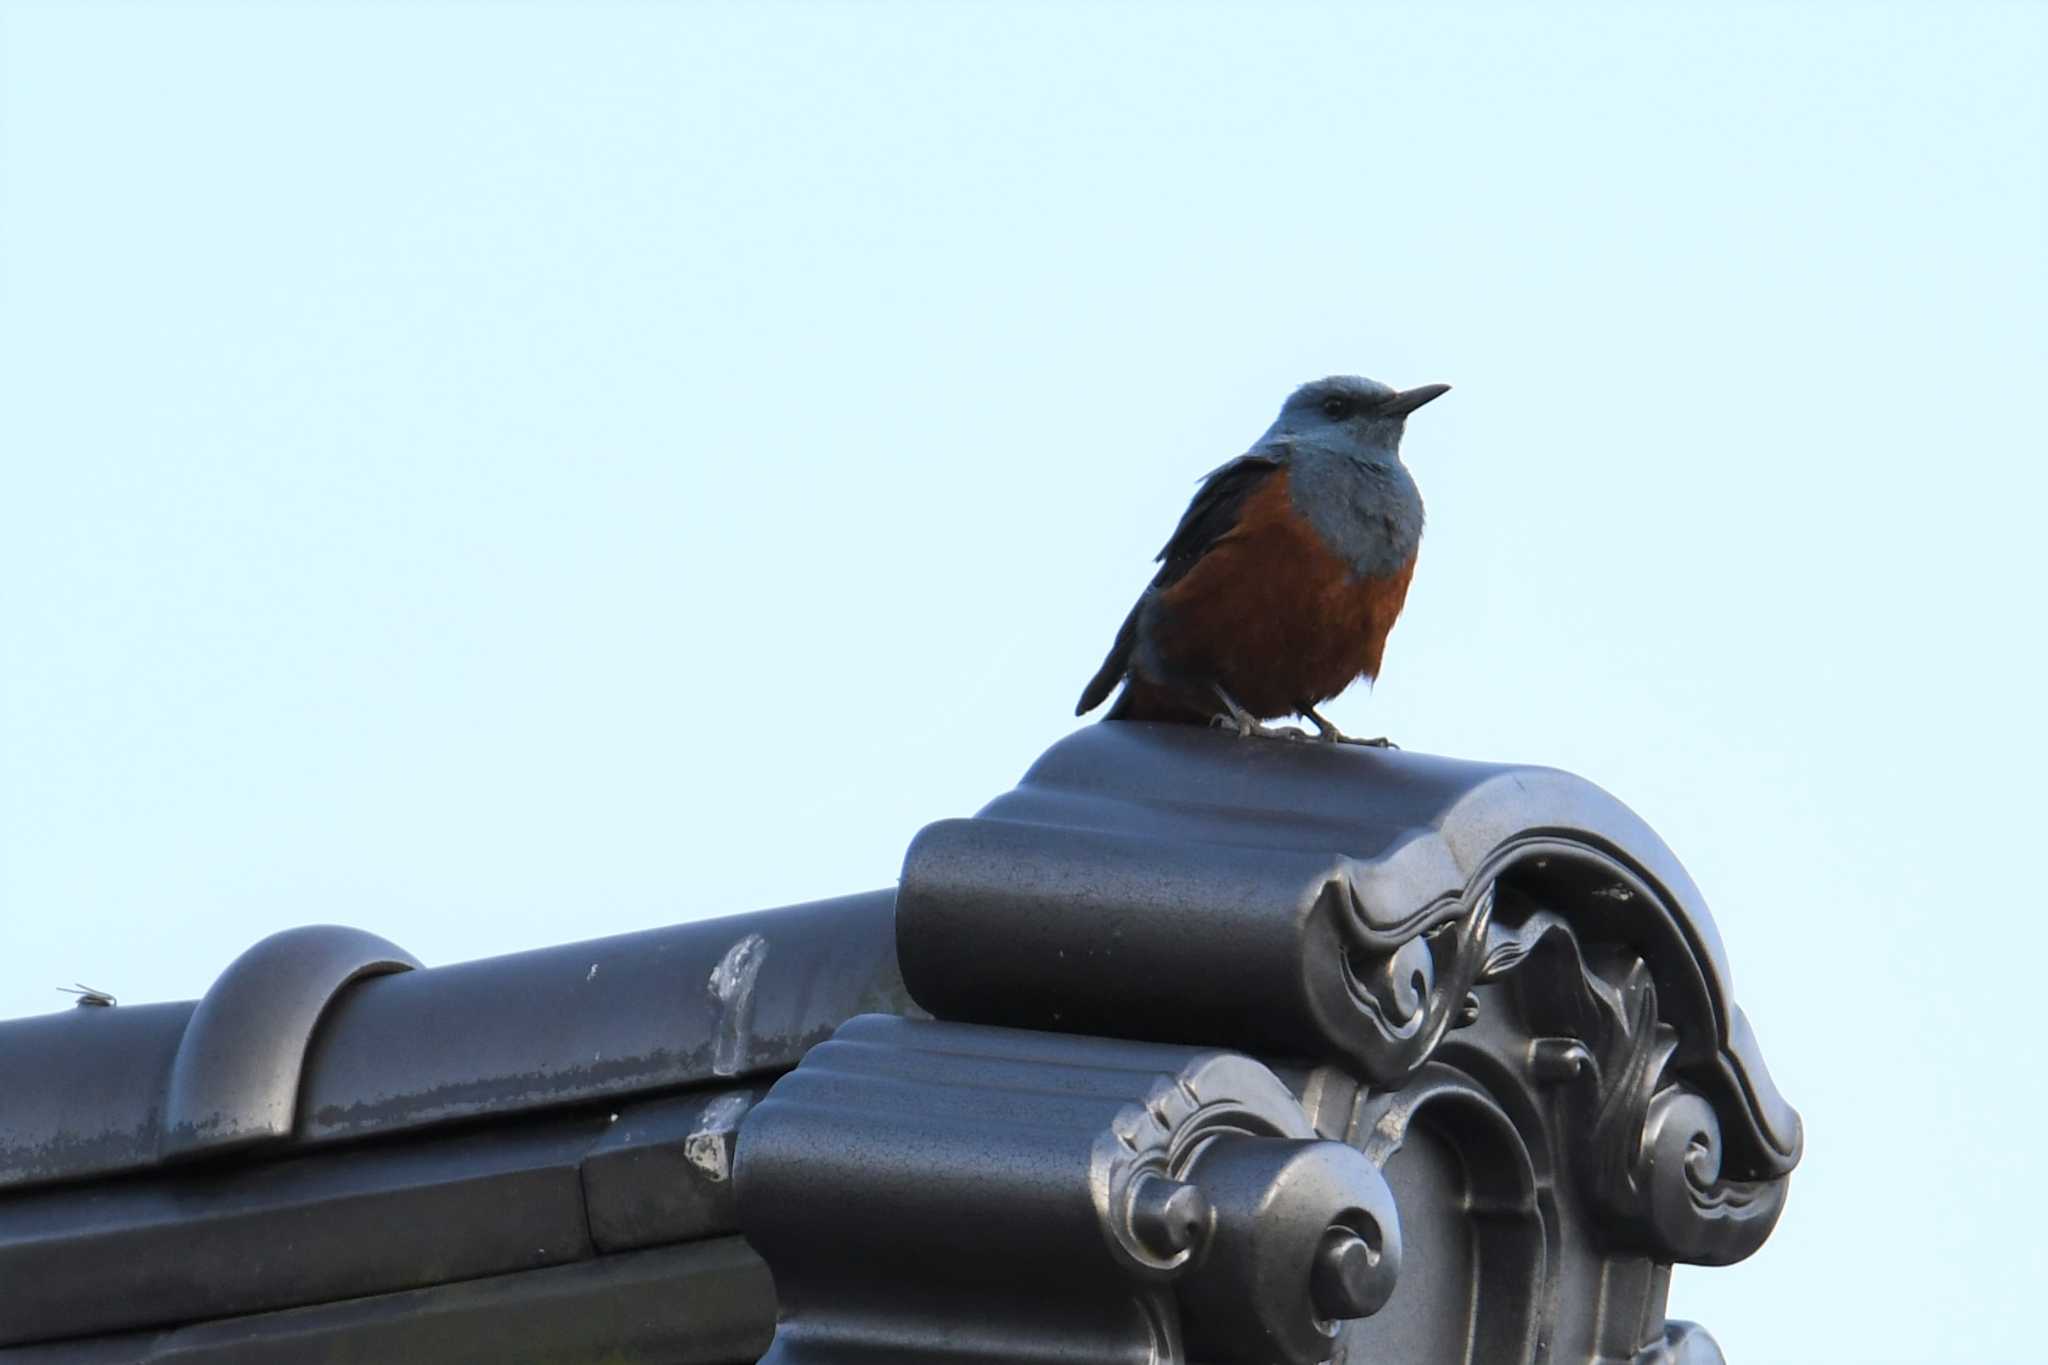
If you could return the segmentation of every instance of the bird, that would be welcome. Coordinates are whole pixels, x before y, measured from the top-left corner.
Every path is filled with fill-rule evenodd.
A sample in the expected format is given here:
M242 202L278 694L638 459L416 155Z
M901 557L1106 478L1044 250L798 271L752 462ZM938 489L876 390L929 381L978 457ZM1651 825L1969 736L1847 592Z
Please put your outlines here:
M1425 526L1421 493L1399 454L1407 418L1450 389L1440 382L1402 390L1359 376L1339 375L1308 382L1294 390L1267 431L1245 453L1208 472L1157 559L1160 568L1127 615L1104 661L1081 695L1075 715L1087 715L1123 686L1105 719L1219 725L1246 735L1309 738L1299 727L1271 728L1261 722L1292 715L1309 721L1324 741L1386 746L1390 741L1348 737L1316 709L1360 678L1378 677L1389 632L1404 606Z

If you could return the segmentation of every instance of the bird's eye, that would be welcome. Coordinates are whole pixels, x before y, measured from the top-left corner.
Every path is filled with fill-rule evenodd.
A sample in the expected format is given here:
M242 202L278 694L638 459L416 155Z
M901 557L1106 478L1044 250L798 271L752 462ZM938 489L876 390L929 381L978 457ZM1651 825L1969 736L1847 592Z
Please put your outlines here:
M1353 410L1352 400L1341 396L1332 396L1322 400L1321 409L1331 419L1340 419L1350 416Z

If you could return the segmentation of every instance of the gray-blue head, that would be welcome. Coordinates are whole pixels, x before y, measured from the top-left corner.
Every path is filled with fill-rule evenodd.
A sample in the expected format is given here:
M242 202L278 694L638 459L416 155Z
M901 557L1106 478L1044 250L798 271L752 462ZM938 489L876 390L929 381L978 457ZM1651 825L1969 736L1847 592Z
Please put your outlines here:
M1281 441L1397 460L1399 443L1408 414L1450 390L1447 384L1428 384L1401 391L1360 376L1331 376L1302 385L1292 393L1259 445Z

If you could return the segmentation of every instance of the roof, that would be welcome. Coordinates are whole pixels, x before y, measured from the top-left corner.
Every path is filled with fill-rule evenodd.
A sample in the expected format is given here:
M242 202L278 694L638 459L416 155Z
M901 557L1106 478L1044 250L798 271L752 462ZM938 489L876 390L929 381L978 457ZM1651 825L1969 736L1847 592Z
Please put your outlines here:
M1803 1137L1735 1003L1720 935L1691 878L1643 821L1592 783L1551 769L1119 722L1080 729L975 816L931 824L910 845L897 889L432 968L376 934L328 925L285 930L250 948L198 1002L84 1009L0 1024L0 1284L0 1359L84 1365L296 1359L756 1358L776 1333L903 1345L938 1331L940 1297L963 1331L989 1328L988 1303L1013 1301L1012 1265L1075 1290L1065 1318L1036 1305L998 1334L1044 1353L1139 1293L1138 1336L1185 1318L1199 1359L1315 1300L1341 1306L1359 1352L1436 1359L1400 1344L1475 1321L1488 1359L1580 1350L1661 1322L1669 1263L1725 1264L1754 1252L1775 1225ZM1397 1236L1455 1237L1476 1208L1499 1234L1476 1281L1410 1266L1400 1295L1251 1274L1268 1242L1317 1256L1385 1251L1378 1278L1392 1283ZM1165 1255L1195 1196L1139 1178L1164 1171L1216 1210L1213 1253ZM1275 1180L1322 1192L1286 1217L1265 1214ZM958 1272L883 1275L893 1256ZM1109 1235L1114 1274L1079 1274Z
M1021 782L970 819L936 822L921 833L907 855L897 911L905 981L920 1004L943 1018L1236 1046L1271 1054L1345 1059L1351 1070L1388 1083L1414 1068L1453 1025L1469 986L1530 949L1515 928L1546 927L1497 904L1503 887L1529 904L1569 903L1580 935L1629 945L1648 962L1672 1017L1689 1022L1677 1062L1724 1111L1739 1166L1767 1176L1795 1166L1802 1142L1799 1116L1777 1091L1734 992L1722 939L1698 889L1670 849L1633 811L1591 782L1554 768L1473 762L1357 745L1244 741L1228 733L1168 724L1093 724L1048 749ZM1405 999L1426 978L1428 999ZM1462 932L1462 951L1439 937Z
M203 1001L69 1010L0 1024L0 1191L139 1171L245 1148L296 1151L467 1120L594 1103L613 1097L785 1069L848 1017L864 1011L909 1009L894 962L892 896L886 891L429 968L375 936L330 925L288 930L258 944L225 971Z

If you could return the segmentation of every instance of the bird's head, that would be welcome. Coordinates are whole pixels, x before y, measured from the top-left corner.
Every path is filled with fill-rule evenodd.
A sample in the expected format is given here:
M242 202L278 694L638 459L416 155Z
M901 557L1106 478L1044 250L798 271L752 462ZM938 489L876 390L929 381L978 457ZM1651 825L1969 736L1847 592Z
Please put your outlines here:
M1409 413L1447 392L1448 384L1428 384L1401 391L1360 376L1332 376L1302 385L1291 394L1261 444L1281 440L1372 457L1398 456L1399 442Z

